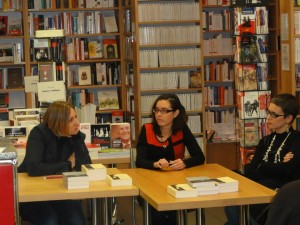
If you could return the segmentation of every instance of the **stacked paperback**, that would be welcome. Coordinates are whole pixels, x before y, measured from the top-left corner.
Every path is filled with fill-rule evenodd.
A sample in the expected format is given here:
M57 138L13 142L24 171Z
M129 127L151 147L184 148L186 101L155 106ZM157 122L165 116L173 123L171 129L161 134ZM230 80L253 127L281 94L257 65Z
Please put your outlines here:
M64 186L68 189L74 189L89 188L89 178L87 174L83 172L64 172L62 178L63 176L63 182Z
M91 180L104 180L106 179L107 171L105 166L99 163L100 164L85 164L81 166L81 171L88 175L90 181Z
M168 185L167 190L167 192L171 195L176 198L182 198L193 197L197 197L198 193L196 189L185 183L181 184L178 184Z
M198 195L204 195L217 194L218 192L218 186L216 186L216 182L208 177L204 176L201 176L197 177L187 177L186 179L188 184L192 187L196 189L198 193Z
M132 179L129 175L125 174L110 174L106 176L106 181L112 186L127 186L132 185Z
M229 177L220 177L216 179L214 179L218 188L218 193L236 192L238 191L238 187L239 185L238 181Z

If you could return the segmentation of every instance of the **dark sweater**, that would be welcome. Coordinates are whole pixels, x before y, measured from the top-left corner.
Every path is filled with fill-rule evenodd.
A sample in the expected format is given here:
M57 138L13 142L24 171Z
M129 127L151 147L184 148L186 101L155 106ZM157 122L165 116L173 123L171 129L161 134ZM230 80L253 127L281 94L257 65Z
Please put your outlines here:
M141 168L152 169L157 169L152 164L160 159L164 158L169 161L177 159L182 158L186 166L186 167L190 167L202 164L204 163L205 159L204 155L201 149L194 136L191 132L187 125L186 125L182 131L176 133L171 135L167 140L168 144L166 148L164 148L162 143L157 139L155 134L152 128L152 124L145 124L142 128L138 140L137 147L136 166ZM186 147L191 157L184 159L184 155L185 147Z
M91 163L91 161L88 150L84 142L85 135L81 132L78 132L78 134L71 137L59 137L55 136L47 126L43 123L42 123L32 129L28 138L26 148L26 152L24 160L18 169L18 172L28 172L29 176L42 176L54 174L60 174L63 172L69 171L69 166L67 161L71 154L75 151L75 169L80 172L81 168L81 165Z

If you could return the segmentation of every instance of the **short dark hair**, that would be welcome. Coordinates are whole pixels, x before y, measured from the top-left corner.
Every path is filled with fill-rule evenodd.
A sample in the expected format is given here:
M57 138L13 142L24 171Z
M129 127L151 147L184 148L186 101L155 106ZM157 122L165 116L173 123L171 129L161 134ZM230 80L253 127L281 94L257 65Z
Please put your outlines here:
M71 104L65 101L56 101L52 103L51 103L48 108L45 114L44 118L44 122L51 131L57 136L64 136L69 135L68 132L68 127L70 114L73 107Z
M276 96L271 99L271 103L272 103L281 108L285 116L293 115L293 120L291 121L292 123L297 116L299 111L299 104L296 97L294 95L287 93L283 93Z
M162 94L156 99L152 107L152 121L154 132L155 134L160 135L161 135L161 130L156 120L155 114L153 111L156 107L157 102L161 100L166 100L170 103L171 107L174 111L179 109L179 113L177 117L175 118L174 119L172 127L172 133L176 133L178 131L182 130L188 120L188 116L187 116L185 108L181 103L177 95L173 94Z

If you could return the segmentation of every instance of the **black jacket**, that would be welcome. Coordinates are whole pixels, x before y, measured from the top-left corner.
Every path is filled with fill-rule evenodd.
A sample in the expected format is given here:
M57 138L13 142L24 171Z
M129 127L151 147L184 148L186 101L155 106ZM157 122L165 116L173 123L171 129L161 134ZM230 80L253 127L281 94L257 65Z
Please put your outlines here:
M32 129L28 138L26 149L26 152L24 160L18 169L18 172L27 172L31 176L42 176L54 174L60 174L69 171L69 165L67 160L72 153L75 152L76 163L75 164L75 170L80 171L82 164L90 164L91 161L88 150L84 142L85 136L82 132L79 131L78 134L71 137L59 137L55 136L47 126L43 122Z

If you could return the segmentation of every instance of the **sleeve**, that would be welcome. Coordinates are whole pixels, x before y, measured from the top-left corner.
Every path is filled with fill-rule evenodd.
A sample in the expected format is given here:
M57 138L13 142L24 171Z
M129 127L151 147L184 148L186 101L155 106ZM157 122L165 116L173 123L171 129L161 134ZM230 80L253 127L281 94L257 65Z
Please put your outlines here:
M145 125L143 125L140 132L138 139L137 147L136 162L136 167L140 168L151 169L153 170L157 168L153 167L154 161L148 160L149 156L148 155L148 150L149 146L147 142L146 131Z
M56 162L54 158L52 158L56 156L49 156L52 154L47 151L48 146L44 139L43 135L41 131L38 127L34 127L31 131L27 141L26 150L25 162L27 171L29 176L42 176L54 174L60 174L69 170L67 162Z
M205 160L205 157L199 145L194 136L187 125L186 125L183 130L183 141L190 155L190 158L184 159L184 162L187 168L190 167L203 164Z
M91 160L89 153L89 151L84 141L85 137L85 135L81 132L80 131L76 138L74 149L75 155L75 170L77 171L81 171L81 165L86 164L90 164L92 163Z
M289 140L288 150L284 152L292 152L294 155L292 159L288 162L281 162L277 163L267 162L262 162L259 168L260 171L265 174L269 176L274 176L280 178L287 179L295 177L295 174L299 172L300 166L300 152L298 151L300 144L300 136L298 132ZM283 155L280 157L282 158L285 156Z

